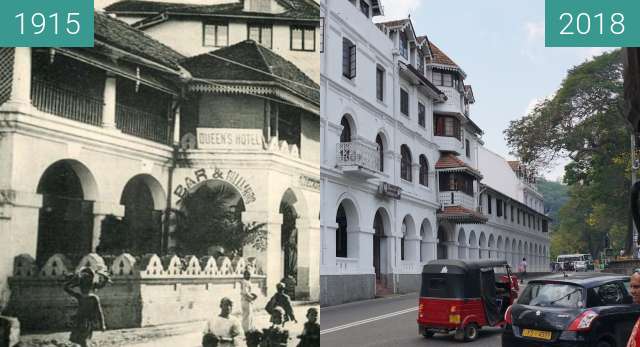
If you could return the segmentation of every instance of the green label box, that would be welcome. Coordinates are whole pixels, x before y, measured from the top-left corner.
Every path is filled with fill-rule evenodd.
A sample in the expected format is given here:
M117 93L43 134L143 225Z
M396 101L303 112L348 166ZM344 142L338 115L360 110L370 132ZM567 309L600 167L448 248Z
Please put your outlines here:
M631 47L640 46L640 0L545 0L545 47Z
M93 0L0 0L0 47L94 47L94 5Z

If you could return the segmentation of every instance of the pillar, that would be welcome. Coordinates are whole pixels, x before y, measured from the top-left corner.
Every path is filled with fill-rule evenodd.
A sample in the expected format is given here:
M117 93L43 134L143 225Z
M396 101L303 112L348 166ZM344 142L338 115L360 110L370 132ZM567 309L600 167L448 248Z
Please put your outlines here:
M176 109L174 116L173 133L173 144L176 145L180 144L180 133L181 112L181 108L179 105Z
M17 47L13 49L13 69L12 74L11 89L8 101L3 104L3 109L23 113L29 113L32 107L31 102L32 63L32 52L30 47Z
M102 117L102 127L107 128L115 129L116 127L116 79L115 75L111 73L106 74L103 96L103 101L104 103Z
M103 220L107 215L111 215L122 218L124 215L125 210L124 206L118 203L106 202L94 202L93 211L94 217L91 252L95 252L100 242L101 230Z
M267 232L266 250L257 250L250 245L243 247L243 258L255 257L259 266L261 267L262 271L266 276L266 295L271 296L275 291L276 284L279 283L283 275L281 245L281 237L282 215L278 213L271 213L264 211L244 211L242 214L242 221L245 223L257 222L255 223L265 223L265 228Z

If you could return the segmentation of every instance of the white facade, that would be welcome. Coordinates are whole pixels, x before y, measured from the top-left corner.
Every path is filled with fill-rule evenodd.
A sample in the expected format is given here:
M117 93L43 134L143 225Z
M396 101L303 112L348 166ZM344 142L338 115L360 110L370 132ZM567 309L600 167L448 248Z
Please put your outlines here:
M535 199L537 218L542 219L543 206L541 196L519 180L504 159L488 155L480 138L481 130L469 119L469 104L474 102L470 87L462 85L465 74L458 68L440 66L433 56L427 40L416 36L409 20L375 25L362 13L359 1L328 0L321 3L321 15L324 21L324 50L321 55L321 251L321 305L330 305L369 298L385 292L406 292L418 289L423 264L438 257L457 258L505 258L513 263L526 256L530 264L529 272L546 270L549 240L545 234L503 222L500 216L487 214L480 201L491 188L521 202L524 211L525 195ZM463 171L472 186L465 191L440 191L439 175ZM434 129L436 115L457 118L460 132L455 136L445 135ZM433 72L447 69L460 76L460 87L434 86ZM463 208L471 217L455 222L446 207ZM411 153L411 180L407 179L402 159L407 150ZM436 164L452 155L459 167L437 169ZM421 178L421 156L427 160L428 173ZM424 122L418 120L419 104L424 105ZM407 38L406 58L401 41L402 35ZM403 107L403 92L408 93L408 108ZM352 68L351 49L355 49L355 72ZM378 85L379 74L384 75L382 93Z

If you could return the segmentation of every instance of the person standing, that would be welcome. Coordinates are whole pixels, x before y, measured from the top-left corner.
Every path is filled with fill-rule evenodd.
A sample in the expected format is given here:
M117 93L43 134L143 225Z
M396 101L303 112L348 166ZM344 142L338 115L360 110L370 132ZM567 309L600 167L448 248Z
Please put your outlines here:
M235 318L231 316L233 304L232 300L226 297L223 297L220 302L220 314L207 322L204 332L203 342L206 338L217 342L217 346L224 347L234 347L241 346L241 339L244 335L242 327ZM208 338L208 336L212 337L214 338Z
M318 310L315 308L309 308L306 316L308 320L304 325L303 332L298 337L300 340L298 347L320 347L320 326L317 322Z
M526 258L523 258L519 265L520 275L521 284L524 284L524 280L527 274L527 263Z
M253 291L253 286L251 282L251 273L249 269L245 269L241 283L241 296L242 318L242 327L245 332L248 332L254 330L253 316L254 314L254 302L257 298L257 295Z
M630 293L632 297L633 304L640 304L640 269L636 269L630 278ZM634 326L631 334L626 347L640 347L640 319L638 319Z
M276 286L277 291L271 298L265 307L265 311L271 315L276 307L280 307L284 310L285 314L281 324L284 325L288 321L293 321L297 323L293 310L290 298L285 292L285 285L282 283L278 283Z
M76 314L73 318L73 325L69 340L74 343L84 347L92 346L92 334L94 330L106 331L103 312L99 297L93 292L96 287L96 274L91 268L83 268L78 274L70 279L64 286L65 292L76 299L78 303L78 309ZM71 288L78 286L80 292L75 291Z

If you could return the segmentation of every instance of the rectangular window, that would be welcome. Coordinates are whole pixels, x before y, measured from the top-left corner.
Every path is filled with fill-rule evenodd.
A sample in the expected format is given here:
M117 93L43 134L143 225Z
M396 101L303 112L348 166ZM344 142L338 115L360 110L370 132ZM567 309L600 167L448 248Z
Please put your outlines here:
M369 5L366 1L362 0L360 0L360 9L363 14L368 18L369 18L370 14Z
M324 23L325 19L326 18L322 17L320 19L320 52L323 53L324 51Z
M376 69L376 96L379 101L384 101L384 82L385 70L382 68L378 66Z
M355 78L356 74L356 45L349 40L343 37L343 75L348 78L351 79Z
M228 23L209 23L207 24L203 24L203 45L211 47L223 47L228 46Z
M496 199L496 205L497 217L501 217L503 213L502 204L502 200L500 199Z
M443 136L454 137L460 140L461 138L460 124L460 120L454 117L444 116L440 115L436 115L434 118L434 136Z
M517 212L517 224L520 224L520 210L518 207Z
M433 83L437 86L442 86L442 74L443 73L434 71L433 74Z
M268 48L272 48L272 29L271 25L267 25L249 24L248 27L248 39L255 41L259 43Z
M514 208L512 204L510 207L510 210L511 222L514 222Z
M448 73L443 73L443 86L450 87L454 86L453 85L452 75Z
M305 26L291 26L291 36L290 49L296 51L315 51L315 27Z
M507 219L507 205L505 200L504 207L504 219Z
M409 97L408 92L403 89L400 90L401 98L400 109L401 113L405 115L405 116L409 116Z
M488 214L492 214L492 206L491 195L487 195L487 202L488 210Z
M418 123L421 127L425 128L426 126L426 119L425 121L426 115L426 110L425 106L421 103L418 103Z
M408 40L405 34L401 32L399 34L399 38L400 44L399 42L400 47L398 48L400 49L400 53L406 60L408 57Z
M467 139L465 139L465 153L467 158L470 158L471 156L470 145L470 141Z

